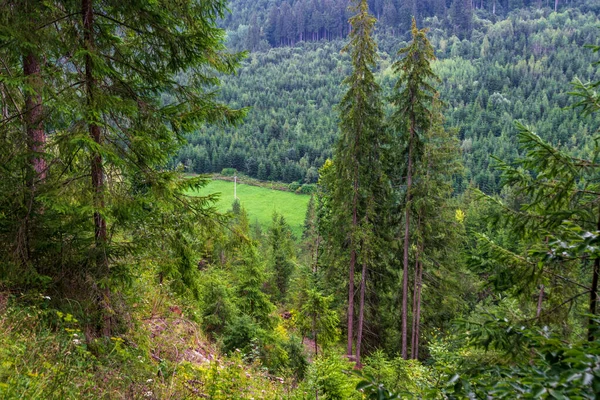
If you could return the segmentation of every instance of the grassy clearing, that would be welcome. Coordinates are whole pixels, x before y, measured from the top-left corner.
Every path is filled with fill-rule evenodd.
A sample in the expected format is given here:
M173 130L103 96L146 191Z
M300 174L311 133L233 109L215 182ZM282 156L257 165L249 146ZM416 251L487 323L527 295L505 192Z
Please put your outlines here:
M237 184L237 195L242 205L247 211L251 223L258 222L263 229L268 228L271 224L273 210L283 215L297 238L301 236L304 219L310 196L306 195L298 194L242 184ZM224 212L231 209L231 206L234 200L234 183L232 182L217 180L213 180L206 186L194 194L205 195L213 193L221 193L221 197L216 206L219 210Z

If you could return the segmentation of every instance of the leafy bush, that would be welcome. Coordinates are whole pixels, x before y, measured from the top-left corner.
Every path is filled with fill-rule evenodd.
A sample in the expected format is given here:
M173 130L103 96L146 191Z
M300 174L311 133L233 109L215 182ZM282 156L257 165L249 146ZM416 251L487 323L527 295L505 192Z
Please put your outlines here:
M301 188L301 184L298 182L293 182L288 185L288 189L292 192L295 192Z
M353 364L349 362L336 352L332 351L324 354L315 359L308 369L306 379L298 388L295 393L297 399L312 399L316 398L315 394L318 393L318 398L328 400L358 400L363 398L361 393L354 389L359 381L357 377L349 373L353 368Z
M430 388L433 384L432 374L431 370L423 365L417 360L405 360L400 357L388 359L380 349L372 354L365 358L364 363L363 372L367 375L374 377L378 384L382 384L388 389L395 393L404 394L409 394L412 396L423 395L426 389Z
M296 193L303 194L311 194L316 192L316 188L317 188L316 184L303 184L300 188L296 190Z
M237 174L237 170L234 168L223 168L221 172L221 175L226 176L233 176Z

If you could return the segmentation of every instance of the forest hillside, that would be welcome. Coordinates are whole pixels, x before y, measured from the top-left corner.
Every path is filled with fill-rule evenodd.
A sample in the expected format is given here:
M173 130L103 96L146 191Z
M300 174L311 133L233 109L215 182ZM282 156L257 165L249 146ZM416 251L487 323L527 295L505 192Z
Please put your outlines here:
M423 26L429 28L428 34L438 59L432 66L442 81L439 87L442 100L447 104L445 127L458 129L465 172L456 178L455 188L462 192L472 183L488 193L500 191L500 173L490 165L490 154L509 160L516 156L514 120L521 120L534 125L548 142L581 152L589 151L593 145L588 142L589 133L598 127L598 117L592 116L583 123L579 117L565 118L561 110L569 104L569 83L577 78L585 82L598 80L596 69L592 67L595 57L583 46L598 43L598 15L590 3L580 7L562 7L557 14L550 8L512 8L503 15L478 8L474 9L469 37L456 35L446 18L423 16ZM340 52L345 40L333 38L329 40L294 42L293 46L266 47L253 50L234 76L223 77L221 99L239 107L251 107L245 122L240 128L209 128L188 136L189 143L180 152L176 161L195 173L221 172L223 168L234 168L256 179L306 183L317 183L319 169L332 154L332 146L339 134L336 107L342 95L341 81L350 71L349 57ZM391 67L398 49L406 45L407 35L393 34L379 19L375 33L381 62L376 67L376 76L388 96L394 81ZM230 34L229 41L236 48L249 49L246 36ZM233 2L233 10L242 5Z
M599 30L600 3L596 0L359 0L233 1L215 0L0 0L0 399L293 399L297 400L430 399L595 399L600 397L600 263Z

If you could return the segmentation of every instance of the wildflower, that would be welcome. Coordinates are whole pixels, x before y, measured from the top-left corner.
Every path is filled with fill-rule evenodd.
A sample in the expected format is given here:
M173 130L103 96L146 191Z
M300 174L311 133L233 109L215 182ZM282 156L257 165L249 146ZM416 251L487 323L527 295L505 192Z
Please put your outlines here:
M143 396L148 398L153 396L153 392L152 391L148 391L144 393Z
M75 345L79 345L81 344L81 340L77 339L74 339L73 342Z
M149 379L145 382L149 383L153 382L153 379Z

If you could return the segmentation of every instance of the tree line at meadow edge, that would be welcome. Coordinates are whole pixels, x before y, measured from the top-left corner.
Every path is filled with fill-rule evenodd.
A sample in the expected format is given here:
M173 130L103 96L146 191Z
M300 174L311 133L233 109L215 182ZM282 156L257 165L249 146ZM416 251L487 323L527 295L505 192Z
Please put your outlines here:
M567 147L577 154L584 154L594 148L589 135L600 123L597 114L582 118L564 114L561 109L569 104L568 87L573 78L595 81L600 77L592 65L595 56L583 47L587 44L598 44L596 3L592 1L581 5L567 3L556 14L549 8L520 8L494 19L488 11L475 10L472 21L473 31L468 38L460 39L439 19L425 18L422 25L429 28L428 36L438 58L432 65L441 82L438 89L442 99L448 106L444 111L446 127L459 129L464 172L455 177L455 189L461 193L472 184L491 194L500 190L500 172L489 162L492 154L511 161L519 153L512 138L516 133L512 120L525 120L539 128L543 138L554 144ZM319 169L332 154L332 149L338 135L338 115L334 109L342 97L341 80L350 73L349 55L340 52L344 41L335 40L330 42L308 43L253 52L242 63L237 75L223 77L220 98L235 107L252 107L243 125L234 129L207 127L188 136L188 142L174 160L174 165L183 164L187 170L199 173L220 172L225 168L233 168L256 179L316 184ZM394 80L391 66L398 48L407 46L406 37L395 37L375 28L381 60L374 73L385 94L390 94ZM240 49L248 46L230 38L230 44Z
M104 0L0 2L0 95L2 115L0 157L0 289L10 297L10 307L24 307L29 318L38 318L32 337L46 330L74 339L57 318L70 312L85 334L86 350L70 352L64 360L77 360L58 375L51 362L35 364L35 374L23 374L17 367L23 349L37 355L29 340L1 350L8 363L0 363L0 390L17 395L35 380L78 372L81 365L102 369L102 362L130 379L158 385L182 378L181 396L207 396L194 387L194 375L180 374L186 363L153 357L146 331L136 332L140 306L150 314L165 297L181 305L186 315L227 354L246 365L288 379L288 398L346 399L415 397L438 398L533 398L596 398L600 393L600 344L598 338L598 287L600 271L600 167L593 127L600 103L595 84L574 81L574 110L562 110L555 120L577 121L570 134L588 144L574 152L557 148L520 123L514 125L520 151L512 160L495 162L504 189L493 197L475 189L457 194L453 177L462 174L460 130L445 128L453 105L443 103L443 74L434 61L435 30L428 32L413 20L409 41L379 44L399 56L393 62L377 51L376 23L365 0L354 3L350 37L342 51L349 64L340 69L339 132L331 157L317 172L318 189L308 205L302 238L294 238L284 217L276 213L267 232L252 224L243 203L235 202L228 217L214 212L215 196L197 197L187 195L206 181L202 178L184 179L184 170L169 168L170 158L184 142L184 135L208 130L208 124L237 124L246 110L238 103L222 103L214 90L222 73L233 73L243 54L227 52L217 21L226 4L216 1L145 2ZM563 21L596 21L591 16L575 11L548 16ZM570 55L592 60L600 49L574 50ZM94 378L94 374L74 374L63 385ZM345 373L353 367L363 368L360 377ZM389 90L376 78L384 71ZM213 363L215 374L231 372ZM507 19L501 27L513 29L517 24ZM239 388L239 398L255 397Z

